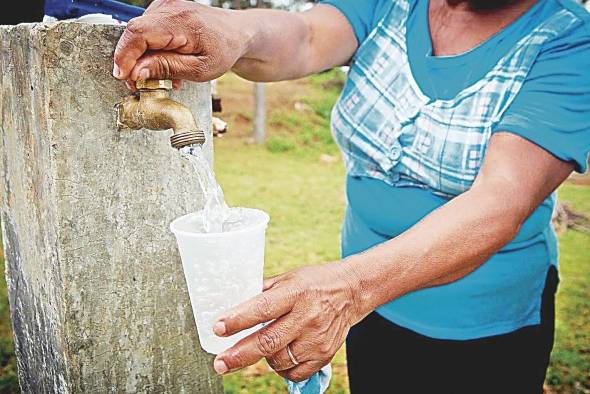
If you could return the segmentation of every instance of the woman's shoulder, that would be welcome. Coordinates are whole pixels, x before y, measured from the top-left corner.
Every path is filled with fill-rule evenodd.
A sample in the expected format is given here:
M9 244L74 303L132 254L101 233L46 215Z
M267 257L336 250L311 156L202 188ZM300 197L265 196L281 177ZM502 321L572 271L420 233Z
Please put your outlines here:
M587 23L590 22L590 12L588 12L587 5L585 6L579 2L575 0L554 0L563 8L571 12L577 16L581 20L585 20Z
M565 29L557 30L555 35L544 44L529 72L518 94L497 126L497 130L503 130L520 135L544 148L562 160L576 162L578 171L582 172L586 170L588 165L588 152L590 145L590 71L590 15L582 6L569 0L550 0L561 6L569 20Z
M556 14L559 14L561 22L554 26L554 36L546 41L538 58L538 63L547 60L559 60L560 65L569 64L574 65L583 58L590 58L590 13L579 3L573 0L550 0L557 6Z
M585 6L574 0L552 0L557 3L560 8L568 12L569 16L572 18L574 25L572 28L577 34L586 36L590 35L590 12L584 7Z
M352 28L359 43L362 43L391 6L397 0L368 0L364 1L352 0L319 0L318 3L332 6L338 9L348 20Z

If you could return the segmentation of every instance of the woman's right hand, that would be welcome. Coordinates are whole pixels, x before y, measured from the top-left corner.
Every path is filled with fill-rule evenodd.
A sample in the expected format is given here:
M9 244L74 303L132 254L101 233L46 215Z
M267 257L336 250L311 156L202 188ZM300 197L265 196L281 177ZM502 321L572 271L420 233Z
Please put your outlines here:
M200 82L215 79L229 70L246 51L251 37L248 26L241 23L236 23L237 13L233 11L204 6L190 1L180 0L155 0L142 16L130 20L115 49L113 74L116 78L127 81L133 87L133 81L149 79L184 79Z

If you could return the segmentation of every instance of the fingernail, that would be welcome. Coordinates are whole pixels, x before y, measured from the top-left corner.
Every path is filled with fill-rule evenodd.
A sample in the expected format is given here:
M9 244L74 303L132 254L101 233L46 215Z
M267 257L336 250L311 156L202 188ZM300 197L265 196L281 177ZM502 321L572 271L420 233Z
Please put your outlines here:
M117 64L114 64L113 71L113 75L115 78L119 78L120 74L120 70Z
M215 323L214 328L213 326L213 331L216 335L221 336L226 334L226 327L224 322L218 321L220 322Z
M227 372L228 372L228 368L224 361L216 359L214 362L214 367L215 371L219 374L223 374Z
M150 75L150 73L148 69L143 69L139 72L138 76L140 80L145 80L149 79Z

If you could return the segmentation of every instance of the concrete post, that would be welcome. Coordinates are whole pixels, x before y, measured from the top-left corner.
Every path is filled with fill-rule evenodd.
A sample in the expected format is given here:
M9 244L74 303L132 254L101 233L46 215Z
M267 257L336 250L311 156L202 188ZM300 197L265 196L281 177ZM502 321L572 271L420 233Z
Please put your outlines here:
M21 388L26 393L222 393L221 382L212 369L212 358L200 349L177 249L167 224L177 216L201 207L202 196L191 168L168 143L171 132L117 131L114 106L127 92L122 83L111 78L112 52L122 29L114 26L59 23L50 25L0 26L0 107L2 198L2 229L7 267L6 272ZM208 85L186 83L176 99L188 105L210 140L210 94ZM210 142L207 148L211 159Z

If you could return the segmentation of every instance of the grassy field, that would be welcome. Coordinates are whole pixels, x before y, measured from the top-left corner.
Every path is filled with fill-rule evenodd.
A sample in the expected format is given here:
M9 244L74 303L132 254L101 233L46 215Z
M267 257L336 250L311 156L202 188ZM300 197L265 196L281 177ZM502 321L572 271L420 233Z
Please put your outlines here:
M224 118L231 125L229 134L215 141L217 178L223 187L229 204L261 208L269 212L272 218L268 233L266 264L266 274L273 275L306 264L330 261L339 258L339 229L345 203L343 184L344 173L337 149L330 137L328 115L342 81L342 76L329 73L301 81L268 85L268 140L264 146L253 145L250 138L251 126L252 86L232 75L224 77L218 85L224 101ZM590 393L590 236L570 230L561 235L561 284L557 304L557 339L547 380L547 393ZM226 393L283 393L285 389L281 379L270 373L264 362L225 378ZM4 280L0 282L0 393L17 392ZM567 184L560 189L560 197L575 209L590 215L590 187ZM344 352L340 351L334 361L335 376L329 393L347 393Z

